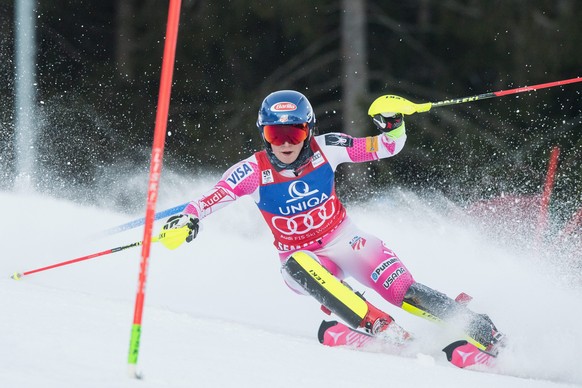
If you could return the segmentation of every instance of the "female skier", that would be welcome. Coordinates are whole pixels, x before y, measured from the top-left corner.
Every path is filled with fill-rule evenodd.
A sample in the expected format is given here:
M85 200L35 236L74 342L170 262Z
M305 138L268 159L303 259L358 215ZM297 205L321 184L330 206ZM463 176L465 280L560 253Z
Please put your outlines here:
M226 171L216 185L201 197L191 201L180 214L169 218L161 232L183 231L173 237L160 240L172 250L185 241L190 242L198 235L199 220L244 196L252 197L273 234L275 246L282 264L281 273L288 286L298 293L312 295L321 303L324 311L333 312L354 329L362 328L371 335L402 343L410 336L395 323L391 316L372 305L342 281L348 275L375 291L391 304L428 319L456 324L466 335L468 341L459 341L447 351L447 357L457 366L463 367L479 361L460 356L470 350L481 351L485 359L494 356L501 335L486 315L474 313L451 298L417 282L395 253L377 237L358 228L350 219L335 190L334 174L338 164L367 162L394 156L404 147L406 136L403 115L391 109L391 99L399 99L394 96L383 96L371 106L370 113L381 134L364 138L355 138L343 133L329 133L314 137L315 115L307 98L297 91L283 90L269 94L261 104L256 124L264 144L264 149L237 163ZM322 324L319 341L331 346L337 336L325 336L326 330L333 329L333 324ZM341 324L336 329L348 327Z

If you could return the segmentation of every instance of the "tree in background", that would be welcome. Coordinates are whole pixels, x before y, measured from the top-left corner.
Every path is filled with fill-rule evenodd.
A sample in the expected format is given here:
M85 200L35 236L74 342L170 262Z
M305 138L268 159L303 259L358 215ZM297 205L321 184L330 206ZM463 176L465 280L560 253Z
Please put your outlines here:
M574 0L452 1L421 0L404 2L369 0L344 3L330 0L303 2L233 0L228 3L186 0L183 4L170 116L166 168L184 172L218 171L260 147L255 127L256 111L261 99L271 91L290 87L308 94L317 112L319 132L342 130L342 124L356 121L351 130L376 131L366 117L352 118L353 112L364 113L372 100L382 94L398 94L416 102L433 101L578 76L581 61L579 20L582 12ZM57 192L76 186L84 190L90 202L95 187L112 187L125 180L115 175L121 171L145 172L151 143L165 26L166 3L161 1L115 0L81 3L70 0L39 1L39 88L44 128L42 163L47 173L44 187ZM409 144L394 162L368 165L377 192L393 186L438 190L456 201L471 201L508 192L528 193L540 191L550 146L559 145L562 150L556 193L566 207L576 207L582 192L582 173L578 167L582 145L580 87L574 86L441 109L408 117ZM3 161L11 166L12 104L9 97L2 104ZM12 57L12 7L2 3L1 21L2 56ZM358 59L358 78L346 77L348 59ZM360 20L360 29L348 34L342 16L353 22ZM351 47L362 56L345 54L346 38L354 34ZM10 61L3 61L0 68L10 81L13 77ZM5 96L13 95L11 82L1 85ZM359 16L347 6L366 11Z

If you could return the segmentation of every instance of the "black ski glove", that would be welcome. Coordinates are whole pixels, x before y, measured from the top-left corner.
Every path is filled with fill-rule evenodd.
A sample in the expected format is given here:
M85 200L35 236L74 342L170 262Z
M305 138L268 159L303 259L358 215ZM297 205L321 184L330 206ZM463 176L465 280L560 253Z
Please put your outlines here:
M175 249L183 243L186 242L191 242L197 235L199 231L199 219L189 214L179 214L181 215L176 215L169 218L164 226L160 235L160 240L164 246L165 246L169 249Z
M386 133L398 128L403 124L403 117L402 113L380 113L382 114L377 114L373 116L373 121L376 126L381 132Z

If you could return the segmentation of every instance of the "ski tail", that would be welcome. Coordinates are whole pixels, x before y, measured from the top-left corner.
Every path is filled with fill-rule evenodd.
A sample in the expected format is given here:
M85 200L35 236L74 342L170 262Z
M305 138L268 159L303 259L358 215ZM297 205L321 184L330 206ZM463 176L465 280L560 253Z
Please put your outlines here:
M406 354L406 348L400 344L386 341L385 338L371 335L351 328L337 321L327 321L323 320L319 328L318 335L318 339L321 344L331 347L346 347L360 351L383 352L391 354ZM474 369L480 367L485 367L489 368L495 366L497 360L496 355L487 352L480 349L466 340L460 340L450 344L443 349L448 361L456 367Z
M319 328L318 335L318 339L321 344L332 347L343 346L348 346L356 348L364 348L374 342L376 340L372 335L352 329L344 324L337 321L327 321L323 320Z
M466 368L481 365L491 367L495 364L496 356L482 350L465 340L460 340L450 344L443 349L449 362L460 368Z

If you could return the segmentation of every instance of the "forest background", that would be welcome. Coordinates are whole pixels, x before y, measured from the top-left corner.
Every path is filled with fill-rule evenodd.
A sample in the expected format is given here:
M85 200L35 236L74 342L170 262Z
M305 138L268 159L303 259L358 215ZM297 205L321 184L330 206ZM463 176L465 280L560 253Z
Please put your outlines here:
M182 4L164 169L185 176L218 173L262 147L255 124L259 103L270 91L293 88L307 95L315 109L319 133L342 131L355 136L369 136L378 133L366 115L369 104L381 94L396 94L415 102L437 101L582 76L582 6L577 0L417 0L405 1L371 0L256 1L242 0L216 1L184 0ZM107 195L109 206L131 212L144 203L158 92L168 2L159 0L38 0L36 6L36 124L34 188L38 191L87 203L99 203ZM440 108L406 117L408 142L402 153L389 161L365 165L367 186L362 186L348 167L340 170L339 189L344 198L355 201L395 187L440 193L459 204L506 195L519 196L540 194L544 181L551 147L560 146L560 161L552 205L553 218L564 223L582 203L582 83L528 93ZM15 119L14 0L0 0L0 189L11 190L15 180ZM137 175L140 183L133 192L126 184Z

